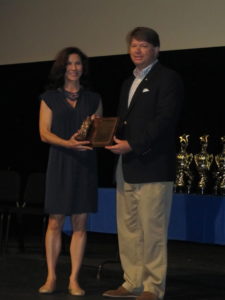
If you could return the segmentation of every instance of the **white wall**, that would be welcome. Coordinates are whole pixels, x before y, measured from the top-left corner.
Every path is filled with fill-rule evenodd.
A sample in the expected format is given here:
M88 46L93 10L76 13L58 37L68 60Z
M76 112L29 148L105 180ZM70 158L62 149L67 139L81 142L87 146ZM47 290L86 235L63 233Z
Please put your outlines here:
M100 0L0 0L0 36L1 40L0 51L0 64L9 64L25 62L52 60L60 49L67 46L75 45L79 47L89 56L100 56L120 54L126 53L125 35L136 26L148 26L153 28L160 34L161 42L161 50L168 50L225 46L225 0Z

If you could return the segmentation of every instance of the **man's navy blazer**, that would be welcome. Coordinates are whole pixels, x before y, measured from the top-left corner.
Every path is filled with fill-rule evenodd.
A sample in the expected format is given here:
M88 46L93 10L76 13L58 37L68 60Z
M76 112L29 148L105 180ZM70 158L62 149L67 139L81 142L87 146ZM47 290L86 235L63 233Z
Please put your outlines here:
M183 100L183 84L180 78L176 72L163 66L158 61L146 76L141 82L135 92L128 109L128 97L130 88L135 77L132 76L124 82L121 90L118 114L120 121L117 133L117 137L128 141L132 149L129 153L122 155L122 167L125 181L131 183L143 183L152 182L173 181L175 177L176 159L176 129L181 109L181 105Z

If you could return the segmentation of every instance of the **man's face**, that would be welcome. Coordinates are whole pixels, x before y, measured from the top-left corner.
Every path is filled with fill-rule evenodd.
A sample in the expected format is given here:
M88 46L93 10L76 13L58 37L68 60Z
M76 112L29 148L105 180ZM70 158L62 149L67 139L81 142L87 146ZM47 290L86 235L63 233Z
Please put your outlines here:
M159 47L156 47L149 43L145 41L140 41L133 38L131 41L129 48L129 52L131 59L137 68L141 70L142 69L146 67L150 64L157 58L159 51Z

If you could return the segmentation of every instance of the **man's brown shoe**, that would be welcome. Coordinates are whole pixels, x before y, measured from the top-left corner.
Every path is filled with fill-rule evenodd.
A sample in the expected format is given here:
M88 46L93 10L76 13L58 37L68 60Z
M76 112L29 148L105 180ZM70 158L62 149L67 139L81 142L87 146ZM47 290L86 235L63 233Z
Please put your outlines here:
M154 294L150 292L146 292L148 291L144 292L142 294L136 298L136 300L158 300L158 297Z
M114 290L109 290L105 292L102 294L104 297L119 298L128 298L135 297L136 299L136 295L133 294L127 290L122 286L120 286L120 287Z

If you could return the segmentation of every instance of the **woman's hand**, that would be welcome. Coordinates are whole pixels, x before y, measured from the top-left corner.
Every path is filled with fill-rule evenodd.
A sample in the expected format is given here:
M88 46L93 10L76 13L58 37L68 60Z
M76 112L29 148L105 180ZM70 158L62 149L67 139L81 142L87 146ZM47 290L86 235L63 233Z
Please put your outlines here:
M92 121L95 119L100 118L100 115L96 114L94 114L90 116Z
M73 134L69 140L67 140L67 148L73 149L77 151L81 151L92 150L94 149L89 145L87 144L90 144L90 141L84 140L85 141L80 141L76 140L76 136L78 135L78 131L77 133Z

